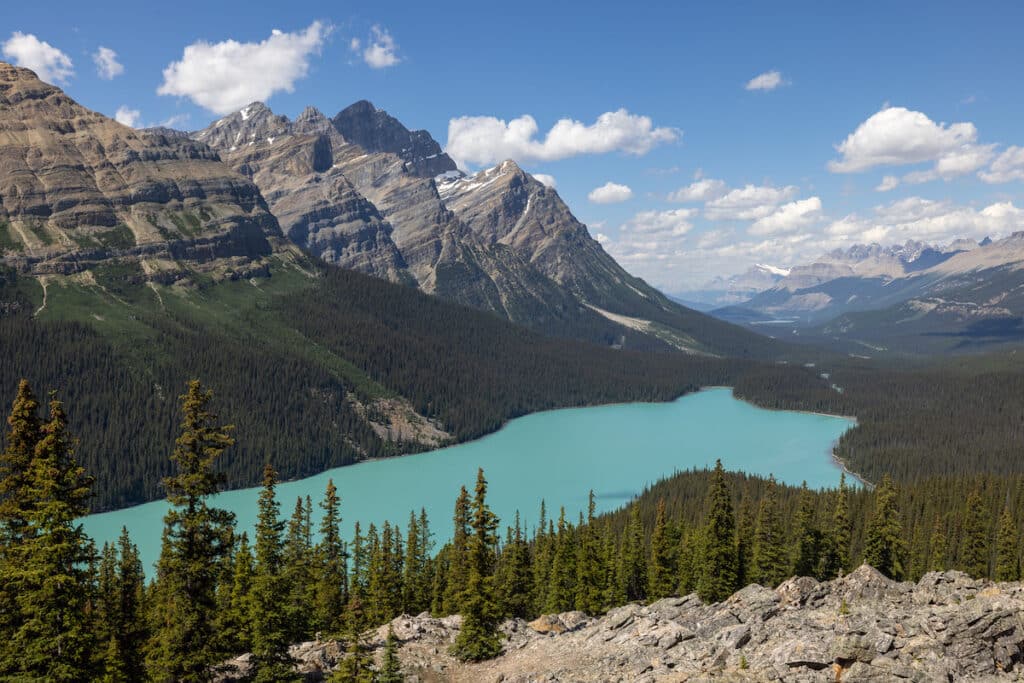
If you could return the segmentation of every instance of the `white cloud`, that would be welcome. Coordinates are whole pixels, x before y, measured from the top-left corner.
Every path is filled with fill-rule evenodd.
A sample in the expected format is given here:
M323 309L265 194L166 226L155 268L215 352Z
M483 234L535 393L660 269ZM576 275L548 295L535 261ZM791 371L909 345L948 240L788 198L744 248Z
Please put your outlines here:
M734 189L720 197L709 201L705 204L705 217L711 220L758 220L773 213L777 205L794 197L799 189L794 186L788 186L781 188L748 184L742 188Z
M350 51L358 53L361 48L361 41L358 37L353 37L350 41Z
M609 181L603 185L593 190L588 194L588 198L591 202L601 204L621 203L630 199L633 197L633 191L629 186Z
M1024 181L1024 147L1016 146L1010 146L995 159L987 171L980 172L979 176L984 182L994 184L1015 181Z
M607 245L612 241L609 237L603 233L599 232L593 235L594 239L601 245Z
M137 109L132 109L122 104L117 110L114 117L117 122L129 127L136 128L140 127L141 123L141 112Z
M650 117L631 114L624 109L599 115L595 123L588 125L572 119L560 119L548 132L543 140L536 139L539 129L535 119L528 114L509 121L487 116L467 116L450 119L446 152L461 163L492 164L510 158L525 162L532 161L551 161L584 154L598 154L618 151L639 156L645 154L658 145L677 140L681 134L677 129L654 126Z
M397 64L402 60L396 55L398 47L393 38L387 30L375 24L371 29L371 37L366 48L363 52L363 58L366 64L375 69L387 68ZM357 46L358 42L354 40L352 45Z
M260 42L241 43L231 39L216 43L200 41L185 47L181 60L170 64L163 72L164 81L157 91L161 95L186 96L199 105L221 115L230 113L254 101L267 99L278 91L293 92L295 82L307 76L311 54L318 54L331 28L316 20L304 30L292 33L273 30L270 37Z
M787 84L778 70L773 70L758 75L746 83L745 89L749 91L770 91Z
M532 177L545 186L553 189L557 188L557 182L555 177L551 175L547 174L539 173L531 173Z
M933 177L949 177L978 168L992 155L991 146L976 146L977 130L972 123L937 124L923 113L900 107L886 107L866 120L836 148L843 158L830 161L827 167L834 173L859 172L877 166L894 166L936 161Z
M1024 211L1009 202L993 203L980 210L946 201L931 200L919 197L911 197L874 208L874 216L864 217L852 214L830 224L825 230L825 235L847 242L860 242L901 243L909 239L942 242L965 237L979 239L988 236L1004 235L1024 228Z
M101 79L110 80L124 73L124 67L118 60L117 53L112 49L102 46L100 46L92 56L94 62L97 68L97 73Z
M660 237L670 236L677 237L687 234L693 227L691 220L696 214L696 209L676 209L664 211L656 211L652 210L640 212L621 227L623 231L636 233L653 237Z
M16 30L8 40L2 43L2 52L5 57L13 60L16 65L33 70L41 80L51 83L66 83L74 74L73 64L71 59L68 55L32 34L24 34Z
M726 193L727 189L726 183L722 180L706 178L702 178L696 180L688 186L683 187L668 195L668 200L676 202L693 202L706 201L720 197Z
M815 196L809 198L788 203L780 207L773 213L754 222L748 231L752 235L767 235L793 232L811 225L820 218L822 203L819 197Z
M875 188L876 191L881 192L887 192L893 190L899 185L900 181L896 176L890 175L886 175L879 184Z

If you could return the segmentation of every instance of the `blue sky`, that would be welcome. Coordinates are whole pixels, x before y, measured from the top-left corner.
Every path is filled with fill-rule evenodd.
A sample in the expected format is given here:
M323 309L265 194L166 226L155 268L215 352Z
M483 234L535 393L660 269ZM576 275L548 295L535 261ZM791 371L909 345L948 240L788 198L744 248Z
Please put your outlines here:
M181 128L198 129L249 98L266 100L275 111L293 116L310 103L330 115L357 99L369 99L413 128L426 128L471 171L512 155L529 171L550 176L574 212L628 269L669 291L685 291L717 275L741 271L756 261L785 266L806 261L831 248L864 241L899 242L912 238L943 242L962 236L977 238L1024 229L1024 42L1020 37L1024 7L1018 3L681 3L520 2L352 3L294 1L289 3L21 3L5 6L0 32L2 58L38 68L86 106L139 126L170 122Z

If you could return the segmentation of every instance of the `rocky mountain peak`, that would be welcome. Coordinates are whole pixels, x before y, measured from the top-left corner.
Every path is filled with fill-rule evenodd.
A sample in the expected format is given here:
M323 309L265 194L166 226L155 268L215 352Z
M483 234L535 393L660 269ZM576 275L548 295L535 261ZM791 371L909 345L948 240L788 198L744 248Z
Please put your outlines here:
M394 117L365 100L360 100L340 112L331 120L336 129L347 141L358 145L368 152L395 154L405 161L410 172L422 177L432 177L457 169L453 160L444 153L440 145L424 130L411 131Z
M262 102L254 102L236 112L224 117L205 129L195 134L194 138L218 149L227 149L260 144L272 144L274 139L290 134L292 124L286 116L277 115Z

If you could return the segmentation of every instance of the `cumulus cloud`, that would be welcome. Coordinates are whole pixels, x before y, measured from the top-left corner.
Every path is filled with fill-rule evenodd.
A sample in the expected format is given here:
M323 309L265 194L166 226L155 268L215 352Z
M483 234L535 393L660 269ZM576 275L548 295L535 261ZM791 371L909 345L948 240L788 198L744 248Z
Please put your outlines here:
M798 188L792 185L780 188L748 184L741 188L734 189L721 196L706 202L704 216L711 220L758 220L771 214L780 203L790 200L796 195Z
M557 182L555 177L551 175L547 174L539 173L532 173L532 177L545 186L553 189L557 188Z
M132 109L122 104L117 110L114 117L117 122L129 127L136 128L141 127L141 112L137 109Z
M893 190L898 186L900 181L896 176L890 175L886 175L875 189L877 192L887 192Z
M793 232L810 226L820 218L822 207L822 203L819 197L816 196L788 203L780 207L772 213L754 222L748 231L751 235L767 235Z
M621 203L630 199L633 197L633 191L629 186L609 181L603 185L593 190L588 194L588 198L591 202L601 204Z
M4 56L13 61L16 65L33 70L41 80L51 83L65 83L74 75L73 62L69 56L57 48L31 34L25 34L15 30L8 40L2 43L2 52Z
M571 119L561 119L548 131L543 140L538 139L539 126L533 116L525 115L508 121L488 116L467 116L450 119L446 153L463 163L492 164L510 157L522 161L550 161L586 154L599 154L617 151L639 156L645 154L658 145L675 141L682 135L678 130L666 127L655 127L650 117L632 114L624 109L602 114L590 125Z
M163 72L164 81L158 89L158 94L189 97L195 103L220 115L228 114L254 101L267 99L278 91L293 92L295 82L307 76L311 55L318 54L331 28L316 20L304 30L289 33L274 29L268 39L258 42L242 43L231 39L216 43L200 41L185 47L181 60L171 63Z
M936 123L923 113L900 107L886 107L867 119L836 148L843 158L830 161L827 168L836 173L850 173L863 171L876 166L899 166L934 161L936 164L929 179L940 177L946 178L975 170L985 164L992 154L992 146L977 146L977 130L972 123L966 122L948 124Z
M980 172L979 176L984 182L994 184L1015 181L1024 181L1024 147L1016 146L1010 146L995 159L987 171Z
M988 236L1003 235L1024 228L1024 211L1009 202L993 203L979 210L947 201L932 200L919 197L909 197L889 204L876 207L870 217L852 214L830 224L825 230L825 235L847 242L873 242L890 243L903 242L909 239L939 242L965 237L979 239Z
M362 53L363 61L372 68L381 69L397 65L401 60L397 54L398 46L388 31L378 25L374 25L371 29L371 36L365 49ZM359 39L353 39L351 46L354 51L358 51L360 47Z
M706 178L702 178L696 180L692 183L673 192L668 195L668 200L682 203L706 201L720 197L726 193L727 189L726 183L722 180Z
M124 73L124 67L118 60L117 53L112 49L102 46L100 46L92 56L94 62L97 68L97 73L101 79L110 80Z
M770 91L787 84L778 70L773 70L758 75L746 83L745 89L749 91Z
M636 233L650 237L667 236L682 236L689 232L693 227L691 220L696 214L696 209L676 209L675 210L659 211L652 210L640 212L621 227L623 231Z

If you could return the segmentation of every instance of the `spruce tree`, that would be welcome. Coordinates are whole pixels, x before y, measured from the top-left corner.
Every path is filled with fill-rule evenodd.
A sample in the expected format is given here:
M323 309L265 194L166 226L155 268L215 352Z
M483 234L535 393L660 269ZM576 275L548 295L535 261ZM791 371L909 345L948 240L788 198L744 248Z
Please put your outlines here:
M634 502L630 507L627 525L622 537L619 558L619 593L626 601L645 600L647 596L647 584L648 574L646 558L646 550L643 527L638 502Z
M269 463L264 468L263 487L258 498L258 517L255 534L255 573L252 590L252 649L256 682L267 683L293 679L292 662L288 652L289 640L288 614L285 606L289 588L283 575L283 521L279 519L279 505L276 498L277 473Z
M774 477L770 477L763 496L760 502L753 551L753 581L767 587L774 587L784 579L787 571L786 548L778 497L778 491Z
M127 529L123 527L114 556L115 560L113 594L114 602L107 610L110 649L105 660L105 681L140 681L146 678L143 653L148 634L144 618L144 605L145 587L143 567L136 546L131 542Z
M875 492L875 506L866 529L864 558L867 563L889 578L902 580L904 572L903 562L904 542L902 536L902 530L897 501L897 491L890 477L886 473Z
M928 561L926 567L926 571L942 571L946 569L946 559L947 543L944 520L936 513L929 541L929 550Z
M602 538L596 520L596 502L593 490L588 495L588 508L586 522L580 530L580 540L578 547L576 594L576 609L595 616L604 610L607 572L603 562Z
M515 525L503 550L500 562L501 570L499 591L501 596L502 612L507 617L524 619L532 616L532 577L528 545L522 531L518 510L515 516Z
M324 499L320 504L323 514L319 529L320 533L320 541L315 552L318 563L313 606L313 622L315 631L330 634L336 634L340 632L344 610L347 600L347 554L340 532L341 517L340 510L340 500L332 478L328 482Z
M227 611L220 615L222 620L220 629L227 651L238 653L252 651L253 608L253 586L255 578L255 562L248 540L247 534L242 532L233 560L229 607Z
M366 616L363 612L362 599L358 591L350 595L344 619L345 627L345 639L347 643L346 654L330 678L331 683L374 683L374 673L371 667L371 659L362 640L362 629L366 622Z
M453 518L453 535L448 556L449 567L445 582L445 589L441 611L445 614L450 614L460 612L462 607L461 599L467 587L469 569L468 565L470 499L467 489L463 485L456 500Z
M815 516L814 499L807 487L805 480L801 488L795 522L795 544L793 566L793 573L797 576L804 576L817 577L820 559L821 534L815 523Z
M464 661L482 661L496 656L501 650L500 634L497 627L500 614L496 600L493 573L497 540L498 520L486 504L487 483L482 469L479 469L472 507L471 534L468 540L468 576L462 600L463 623L460 632L451 648L452 655Z
M547 596L546 612L557 613L568 611L574 608L575 601L576 559L576 553L573 530L566 520L564 507L561 507L557 530L557 534L554 540L555 546Z
M404 679L401 670L401 665L398 656L399 643L391 627L389 626L382 658L381 666L376 678L375 683L403 683Z
M753 549L756 526L756 520L752 505L749 497L744 497L740 504L737 519L737 584L740 588L752 583L753 567ZM678 542L675 547L678 551Z
M33 503L29 491L31 465L36 445L41 437L41 422L38 414L39 404L27 380L22 379L7 420L8 427L4 448L0 453L0 642L9 643L20 623L20 612L16 605L17 587L11 582L16 568L12 566L13 557L22 541L28 522L28 515ZM0 673L15 665L5 662L6 657L0 654Z
M163 544L158 566L152 618L154 625L149 651L148 669L153 678L191 683L212 680L212 667L226 656L216 635L216 588L221 561L232 548L233 513L207 505L207 498L222 488L224 476L215 469L214 463L235 441L229 436L232 426L215 426L216 416L208 410L213 392L203 390L198 380L191 380L186 393L181 396L183 417L180 434L171 457L178 473L163 480L171 508L164 518Z
M94 597L92 565L96 558L95 547L77 520L87 513L92 480L77 462L62 403L53 397L47 422L42 425L27 474L24 500L33 501L26 513L19 544L10 549L7 579L17 590L15 602L19 623L4 646L2 670L16 680L81 681L96 677L96 653L105 644L97 643L91 609Z
M311 606L313 602L314 581L312 555L310 510L303 499L299 497L287 526L287 532L283 543L281 577L287 593L282 609L286 612L288 627L287 637L290 642L308 641L313 634Z
M698 584L698 592L703 601L714 602L723 600L736 590L737 558L734 515L730 491L726 482L721 462L719 459L712 474L707 506L708 510L704 536L703 561L702 572Z
M986 511L980 493L974 489L967 497L964 525L961 541L961 568L974 578L984 578L988 577L989 555L989 525Z
M849 504L849 494L845 478L845 473L841 473L839 487L836 493L830 528L825 545L825 552L823 557L821 574L823 579L832 579L837 577L848 570L850 561L849 557L852 532Z
M1005 505L1001 514L997 535L996 581L1019 581L1021 577L1018 543L1018 533L1017 526L1010 510L1009 505Z
M657 504L655 524L651 536L651 545L647 598L653 601L669 596L675 591L677 580L677 568L675 564L675 546L668 523L664 499L659 499Z

